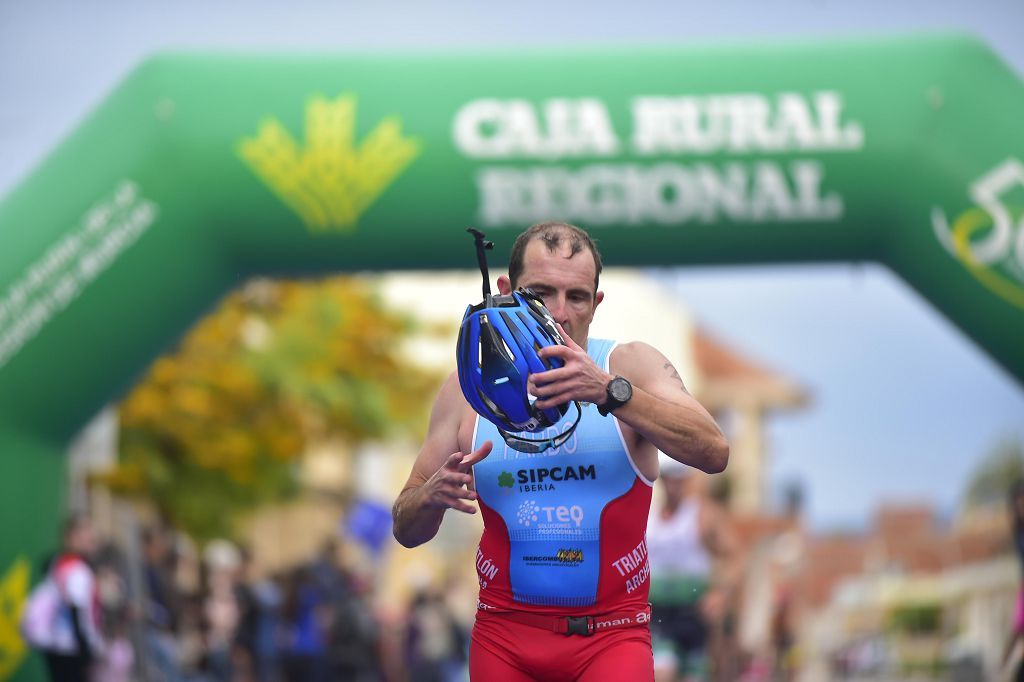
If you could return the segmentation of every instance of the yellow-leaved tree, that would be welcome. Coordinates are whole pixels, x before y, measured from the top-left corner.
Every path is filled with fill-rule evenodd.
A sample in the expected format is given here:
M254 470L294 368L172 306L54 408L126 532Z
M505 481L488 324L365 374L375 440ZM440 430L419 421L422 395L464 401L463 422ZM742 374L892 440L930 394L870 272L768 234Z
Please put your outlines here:
M355 278L335 277L317 281L255 281L231 294L184 338L176 351L155 361L141 383L121 403L120 462L103 480L117 491L147 497L177 526L199 540L232 534L238 514L286 498L297 490L296 461L310 441L335 437L350 444L423 430L432 394L443 378L401 353L402 342L414 329L414 320L383 305L367 282Z

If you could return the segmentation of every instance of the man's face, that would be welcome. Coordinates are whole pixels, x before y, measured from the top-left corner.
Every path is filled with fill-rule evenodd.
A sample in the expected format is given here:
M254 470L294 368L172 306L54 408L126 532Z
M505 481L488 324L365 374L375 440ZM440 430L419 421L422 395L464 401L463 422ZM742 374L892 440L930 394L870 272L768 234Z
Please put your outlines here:
M594 287L596 271L593 255L586 248L570 258L571 247L565 242L552 253L541 239L534 239L525 247L522 273L516 287L529 288L539 295L554 318L577 344L585 348L590 326L597 306L603 299L603 292L595 292ZM512 290L511 283L504 275L498 282L500 292L505 295Z

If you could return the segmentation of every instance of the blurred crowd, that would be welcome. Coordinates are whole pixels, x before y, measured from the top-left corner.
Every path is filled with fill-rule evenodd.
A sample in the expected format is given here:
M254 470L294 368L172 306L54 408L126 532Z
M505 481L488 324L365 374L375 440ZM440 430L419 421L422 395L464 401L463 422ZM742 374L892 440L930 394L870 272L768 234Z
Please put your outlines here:
M150 528L141 533L141 561L132 561L112 543L101 546L92 558L105 645L103 654L95 659L91 679L103 682L116 682L139 679L156 682L284 682L373 681L448 682L465 679L469 624L458 621L442 594L428 587L415 592L403 613L389 614L376 607L371 598L375 587L373 573L346 566L342 542L330 541L314 559L281 572L259 575L248 551L221 540L208 544L202 554L181 550L180 538L164 528Z
M208 542L200 551L185 535L158 524L96 548L88 523L80 518L66 524L63 548L48 562L43 575L60 585L59 594L80 607L75 629L44 636L52 646L34 645L44 656L53 679L110 682L273 682L350 680L357 682L454 682L467 680L469 636L473 620L475 583L464 577L439 585L424 580L404 601L381 601L383 558L347 534L334 535L313 557L275 572L257 564L247 549L223 540ZM656 682L787 682L809 678L798 640L800 605L795 596L801 574L784 571L792 562L785 532L760 550L742 539L736 517L707 487L708 479L665 463L648 524L647 544ZM889 673L903 666L893 633L879 630L849 637L831 651L819 679L898 679ZM1020 591L1000 668L1024 682L1024 591ZM1009 528L1020 565L1024 567L1024 483L1017 483L1009 494ZM964 680L984 680L982 659L954 655L941 667L937 658L931 668ZM915 615L919 625L926 616L941 626L941 604ZM101 645L93 646L93 633L78 631L96 622ZM924 643L950 640L949 634L929 627L936 635ZM74 588L85 573L90 575L88 590ZM70 677L67 670L87 669L90 674ZM37 585L24 610L32 613ZM95 648L83 663L78 654Z
M475 583L440 586L425 581L400 607L381 606L379 560L369 560L346 535L336 535L312 558L275 573L258 564L247 549L221 539L206 543L201 551L185 536L164 525L154 525L94 551L66 537L63 551L83 555L94 573L104 649L90 658L88 679L109 682L140 680L156 682L324 682L338 680L361 682L453 682L467 680L469 639L474 611ZM793 644L792 624L774 601L766 607L775 646L769 657L751 657L739 647L736 611L740 601L743 562L728 510L708 494L706 478L690 475L688 468L665 466L648 530L655 663L658 682L690 682L698 680L789 680L792 672L785 669L786 652Z

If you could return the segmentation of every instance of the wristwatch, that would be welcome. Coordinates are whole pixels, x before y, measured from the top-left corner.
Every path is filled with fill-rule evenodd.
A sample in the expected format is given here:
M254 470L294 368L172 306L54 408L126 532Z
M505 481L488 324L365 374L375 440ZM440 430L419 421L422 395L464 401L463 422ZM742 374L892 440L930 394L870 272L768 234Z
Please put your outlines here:
M597 405L600 415L605 416L616 409L629 401L632 397L633 392L631 383L626 379L620 376L616 376L607 384L606 388L607 400L601 405Z

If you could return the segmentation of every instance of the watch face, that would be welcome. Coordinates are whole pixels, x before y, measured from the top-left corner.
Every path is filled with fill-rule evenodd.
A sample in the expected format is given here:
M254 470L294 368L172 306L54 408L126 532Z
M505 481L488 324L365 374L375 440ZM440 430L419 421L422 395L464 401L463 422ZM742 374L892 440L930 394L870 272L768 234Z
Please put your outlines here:
M628 400L631 396L632 392L630 384L624 379L620 378L616 378L609 383L608 390L613 399L621 402Z

